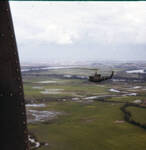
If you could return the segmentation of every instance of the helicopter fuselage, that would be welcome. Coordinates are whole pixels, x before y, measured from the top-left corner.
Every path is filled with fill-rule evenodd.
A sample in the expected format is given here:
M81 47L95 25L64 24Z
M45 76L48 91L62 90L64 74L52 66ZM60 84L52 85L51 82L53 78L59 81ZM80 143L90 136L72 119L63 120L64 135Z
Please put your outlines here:
M101 74L94 73L96 74L93 76L89 76L89 81L92 82L99 82L107 80L112 78L114 74L113 70L110 76L101 76Z

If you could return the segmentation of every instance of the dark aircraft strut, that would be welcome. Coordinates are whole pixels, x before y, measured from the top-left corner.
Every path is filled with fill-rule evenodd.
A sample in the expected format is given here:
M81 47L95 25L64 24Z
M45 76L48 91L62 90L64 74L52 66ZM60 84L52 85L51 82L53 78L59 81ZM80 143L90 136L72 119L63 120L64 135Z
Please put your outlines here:
M0 1L0 104L0 134L1 140L0 149L3 150L28 150L28 141L27 128L26 117L25 106L23 88L19 62L17 48L15 36L13 26L11 14L9 5L8 1Z

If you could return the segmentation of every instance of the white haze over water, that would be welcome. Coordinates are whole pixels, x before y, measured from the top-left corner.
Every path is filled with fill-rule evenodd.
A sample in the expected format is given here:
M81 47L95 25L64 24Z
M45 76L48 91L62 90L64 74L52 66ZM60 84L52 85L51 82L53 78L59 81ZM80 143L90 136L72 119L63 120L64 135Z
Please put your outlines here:
M146 60L146 2L43 2L11 2L10 3L14 24L19 52L21 61L31 61L35 62L44 61L72 61L95 60Z

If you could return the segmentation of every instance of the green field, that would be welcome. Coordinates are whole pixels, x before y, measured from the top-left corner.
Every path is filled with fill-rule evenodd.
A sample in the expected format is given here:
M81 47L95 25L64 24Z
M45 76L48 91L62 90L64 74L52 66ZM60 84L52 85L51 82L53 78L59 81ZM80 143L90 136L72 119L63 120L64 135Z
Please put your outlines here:
M132 119L142 124L146 124L146 118L145 120L146 116L146 108L132 107L133 106L129 107L128 108L127 110L131 112L132 116Z
M62 114L50 120L46 119L45 121L29 123L27 128L35 135L39 142L45 142L49 145L38 148L40 150L146 150L146 130L128 123L124 121L124 115L119 108L126 102L133 102L138 99L144 102L145 98L145 92L141 89L132 89L132 87L141 85L138 83L122 83L104 82L97 84L88 82L86 79L82 80L78 79L64 79L47 76L48 72L54 74L55 71L45 71L39 72L39 76L34 75L35 73L23 76L24 84L25 97L27 103L45 104L45 107L27 107L27 111L31 110L44 111L54 111L59 112ZM128 109L132 114L135 119L141 122L145 122L146 109L136 108L130 107L126 109ZM63 71L59 70L58 74L65 74L69 72L73 73L81 74L84 73L80 70L72 71ZM124 96L125 93L137 93L137 96ZM99 96L107 96L108 97L97 98L93 99L88 97ZM44 83L40 83L40 81L56 81L54 82ZM121 92L112 92L108 89L115 89ZM45 90L45 94L41 92ZM105 99L108 102L104 102ZM116 103L118 102L124 102L122 103ZM28 118L29 121L29 115Z

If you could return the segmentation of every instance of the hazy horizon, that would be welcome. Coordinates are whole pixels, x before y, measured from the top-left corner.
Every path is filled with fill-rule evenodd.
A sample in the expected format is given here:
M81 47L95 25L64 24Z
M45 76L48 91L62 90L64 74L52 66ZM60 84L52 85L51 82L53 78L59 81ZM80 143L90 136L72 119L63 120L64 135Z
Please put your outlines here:
M21 62L34 62L38 63L40 61L49 62L58 61L62 62L82 61L107 60L118 61L116 60L125 61L131 61L146 60L146 2L14 2L10 2L14 24L18 48Z

